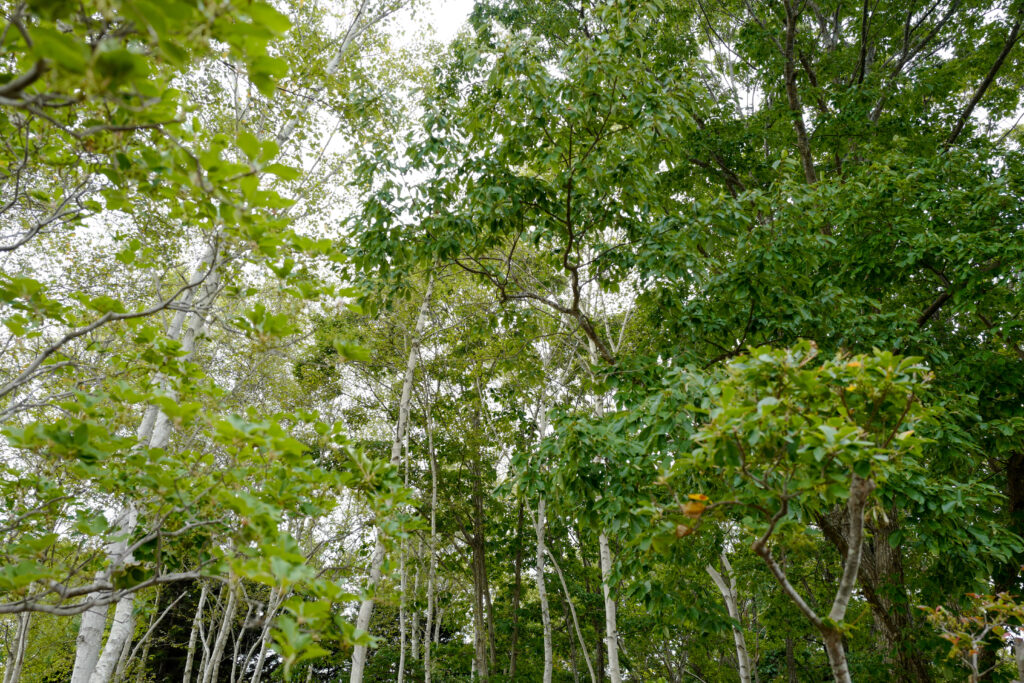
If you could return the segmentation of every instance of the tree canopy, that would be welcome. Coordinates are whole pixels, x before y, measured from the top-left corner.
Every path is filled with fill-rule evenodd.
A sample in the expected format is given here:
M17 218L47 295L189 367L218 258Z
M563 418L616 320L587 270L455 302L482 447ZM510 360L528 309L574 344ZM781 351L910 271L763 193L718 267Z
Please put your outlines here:
M665 681L1024 681L1024 51L1019 0L477 0L457 35L442 43L420 28L426 0L83 0L0 0L0 501L0 653L5 683L348 681Z

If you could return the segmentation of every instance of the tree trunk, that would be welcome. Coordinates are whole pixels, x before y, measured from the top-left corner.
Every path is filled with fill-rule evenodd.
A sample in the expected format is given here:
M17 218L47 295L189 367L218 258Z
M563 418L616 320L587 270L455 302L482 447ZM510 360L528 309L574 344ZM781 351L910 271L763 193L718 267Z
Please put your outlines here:
M510 657L508 672L509 679L515 680L517 670L518 642L519 634L519 614L521 595L521 578L523 541L522 534L524 519L524 502L520 496L518 504L516 535L516 552L514 560L514 579L512 601L512 627Z
M238 668L240 653L242 649L242 643L246 629L245 624L248 624L252 615L253 605L249 601L245 615L242 620L243 626L238 630L238 634L233 643L233 647L231 657L231 667L229 679L229 683L236 683L236 672Z
M70 683L88 683L98 661L109 608L109 605L94 605L84 612L81 617L79 629L76 639L76 654Z
M474 543L473 552L473 585L474 593L473 598L474 656L475 670L481 681L487 681L488 675L487 640L481 570L478 559L478 549Z
M544 570L546 549L545 542L545 500L543 494L538 499L537 514L535 528L537 541L536 564L536 579L542 619L544 656L543 683L551 683L553 672L553 655L551 621L544 576Z
M425 422L427 434L428 456L430 461L431 479L430 528L428 567L427 603L426 625L424 637L424 667L425 683L431 683L431 648L433 637L432 628L433 614L435 609L436 559L436 538L437 534L436 513L438 494L438 478L437 465L432 436L432 411L431 398L428 384L425 411Z
M489 575L486 562L486 554L482 552L482 573L486 613L487 632L488 640L489 671L494 671L496 668L496 637L494 621L494 613L489 582Z
M738 599L734 574L726 556L722 552L721 561L729 582L710 564L706 566L706 570L723 596L729 616L737 623L732 627L737 657L739 678L742 683L751 683L751 667L744 634L737 605Z
M417 607L418 601L418 593L420 586L420 565L422 557L422 536L418 536L414 577L412 594L413 602L411 632L411 657L413 661L419 660L419 653L420 611Z
M397 424L391 451L391 463L396 467L400 464L402 448L409 416L412 388L419 357L419 350L422 333L425 326L434 282L434 277L432 272L429 277L423 300L418 313L402 386ZM371 556L367 590L371 594L379 582L382 570L384 555L384 545L382 537L378 529L374 550ZM353 650L350 683L362 683L367 655L367 645L356 645ZM368 631L373 609L373 599L369 593L361 602L356 623L356 630L364 632Z
M548 549L548 556L551 558L552 564L559 578L565 598L566 603L571 613L572 621L576 635L580 644L590 677L592 683L596 683L596 676L588 654L587 646L582 633L575 608L566 582L563 574L557 562Z
M849 543L844 557L843 570L827 619L820 617L789 581L784 568L776 561L768 544L775 521L783 518L788 510L788 499L783 498L781 504L767 532L752 544L752 550L762 558L784 592L821 634L830 665L836 683L851 683L841 630L836 626L843 622L851 598L856 586L864 549L864 512L867 501L875 487L874 481L854 474L851 480L846 509L849 522Z
M403 541L400 551L400 591L399 618L400 640L400 648L397 678L397 683L404 683L405 677L405 668L407 637L406 610L406 590L407 584L406 569L405 544Z
M599 638L594 647L593 651L595 666L595 672L599 683L603 683L605 679L605 673L604 650L601 645L603 638ZM589 577L589 572L591 565L581 545L580 552L580 556L584 571L583 575L584 579L584 588L588 596L593 594ZM599 612L593 611L591 624L596 634L600 634L603 629ZM583 535L582 530L578 528L579 539L583 539Z
M615 600L612 598L610 585L612 566L611 550L607 536L603 532L599 534L599 544L602 586L605 608L605 618L606 646L608 657L609 676L612 683L621 683L621 674L619 665L618 652L616 606Z
M227 641L231 631L231 625L234 618L237 606L237 586L229 585L227 589L228 593L228 600L225 607L220 627L217 634L210 657L202 673L202 683L217 683L220 667Z
M902 557L902 546L890 544L889 537L898 529L896 520L899 511L891 510L889 523L877 523L869 526L870 538L864 544L858 581L894 664L896 680L903 682L931 683L932 679L929 664L916 644L917 624L910 606L911 601L906 591ZM838 507L830 513L818 516L818 522L824 535L837 549L844 560L849 546L849 519L846 507Z
M89 679L89 683L107 683L111 678L128 642L130 642L133 626L134 593L130 593L117 601L106 642ZM111 566L121 566L132 559L127 553L128 543L127 535L135 528L137 518L134 508L130 507L125 521L122 525L126 538L116 544L118 549L110 555L118 559L112 561Z
M26 653L32 612L25 612L17 615L18 625L15 638L15 643L11 658L6 667L3 683L19 683Z
M205 671L211 656L210 641L210 637L215 636L214 631L216 627L217 615L224 606L226 587L222 585L220 589L215 603L210 611L209 624L209 633L207 631L205 622L200 622L200 638L203 650L196 678L197 682L201 683Z
M113 620L105 646L102 641L107 611L106 606L95 606L83 613L76 642L76 657L70 683L107 683L131 633L129 623L134 601L134 593L128 593L117 601ZM175 314L168 328L167 337L179 341L186 360L191 357L196 339L202 332L214 300L219 292L219 239L215 241L207 250L190 280L191 287L183 299L183 306ZM108 567L97 574L97 578L107 579L120 567L133 560L127 551L137 522L137 511L130 503L119 516L118 529L119 539L107 547ZM137 431L138 443L147 443L150 448L165 448L170 435L170 423L167 416L151 405L146 411ZM107 594L98 593L91 595L95 599L105 599ZM165 384L164 378L158 375L156 379L158 384ZM200 288L198 298L194 293Z
M795 660L794 643L792 637L787 636L785 640L785 651L788 683L798 683L797 669Z
M473 604L474 636L474 644L476 663L475 669L481 681L487 682L489 676L488 625L485 610L487 576L486 575L485 552L484 519L481 464L478 456L474 465L474 475L472 499L473 508L472 533L471 539L474 599Z
M565 601L563 601L563 616L564 624L570 647L570 658L572 674L574 683L579 683L578 659L576 643L569 631L569 616Z
M182 683L190 683L192 667L193 665L196 645L202 620L202 614L207 595L207 587L204 583L201 588L200 598L198 604L194 617L189 641Z
M135 618L133 612L129 617L128 635L124 640L122 650L117 660L112 679L115 683L120 683L124 678L125 669L127 665L131 647L132 639L135 627Z
M275 587L271 591L268 597L267 610L264 615L260 639L260 649L256 661L252 677L250 683L260 683L267 651L271 638L271 627L274 621L274 617L284 599L285 593L284 589Z
M824 640L825 648L829 661L834 681L837 683L852 683L842 639L841 632L834 630L830 633L824 635Z
M474 515L473 524L475 559L479 564L479 571L485 632L485 647L488 664L486 672L481 669L482 680L486 680L496 667L496 651L493 608L489 584L486 557L486 516L483 483L484 470L481 451L477 449L474 464L474 484L473 497ZM474 432L479 431L485 408L479 373L478 371L475 378L477 393L477 403L473 423Z
M405 675L406 650L408 641L407 626L407 566L406 562L407 556L407 542L404 538L400 543L399 554L400 573L399 618L400 640L400 649L397 678L397 683L404 683ZM409 488L409 440L406 434L404 441L404 487Z

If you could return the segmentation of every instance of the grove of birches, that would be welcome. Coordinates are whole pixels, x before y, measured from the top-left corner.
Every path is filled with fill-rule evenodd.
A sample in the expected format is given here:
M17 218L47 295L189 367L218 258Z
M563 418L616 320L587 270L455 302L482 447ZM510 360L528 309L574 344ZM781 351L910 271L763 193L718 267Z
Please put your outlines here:
M3 683L653 682L1024 682L1024 0L480 0L463 8L440 0L0 0L0 667Z

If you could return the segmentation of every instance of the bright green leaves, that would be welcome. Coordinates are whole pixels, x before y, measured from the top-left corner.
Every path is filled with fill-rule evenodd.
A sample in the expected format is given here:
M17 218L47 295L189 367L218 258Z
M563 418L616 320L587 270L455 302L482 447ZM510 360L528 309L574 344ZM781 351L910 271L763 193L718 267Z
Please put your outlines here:
M761 347L728 365L729 377L720 383L708 409L709 421L693 438L699 446L692 455L676 460L670 477L689 477L693 469L718 473L727 482L735 481L721 495L735 498L738 505L759 506L766 500L792 500L807 512L824 509L846 498L852 475L883 481L900 467L902 456L918 452L922 441L913 432L923 413L917 396L930 375L914 358L902 359L886 353L829 360L818 364L814 346L803 344L783 352Z
M257 137L247 130L243 130L238 133L236 141L240 150L252 161L256 163L265 163L273 158L278 154L279 148L278 144L274 140L260 141ZM275 166L280 166L284 168L280 163Z
M72 34L62 32L53 27L45 26L35 26L30 31L33 42L34 53L37 59L50 59L60 67L74 74L81 74L85 72L91 57L91 52L88 46Z
M287 31L291 26L291 21L285 16L268 3L262 2L251 2L246 6L245 12L250 16L252 24L264 27L269 30L272 34L281 34Z
M37 563L27 560L23 560L15 564L5 564L0 570L0 591L8 592L21 593L35 582L47 577L49 573Z
M267 95L273 90L273 79L284 74L285 64L266 54L268 43L290 27L290 21L268 3L248 2L232 6L201 7L179 0L152 2L148 0L134 0L98 8L109 20L126 19L134 22L132 32L111 34L94 41L91 35L52 22L65 18L75 8L64 3L40 4L34 8L46 22L30 27L28 31L33 43L32 51L36 58L48 60L58 71L71 75L82 76L101 93L106 89L139 83L148 76L156 60L140 47L144 44L157 48L157 54L176 68L184 66L187 60L198 58L209 49L209 39L220 40L228 46L233 57L248 65L255 81ZM205 26L210 34L202 39L198 37L197 26ZM61 82L59 74L47 78L52 86Z
M252 309L246 312L243 316L236 319L236 324L249 335L263 338L283 336L295 332L295 327L290 323L288 314L270 314L263 303L259 303Z
M586 249L607 253L623 235L638 235L670 188L663 185L656 169L677 151L684 131L692 130L690 75L679 70L658 79L648 72L640 52L656 36L642 27L647 4L637 10L611 2L598 8L606 28L586 43L570 42L555 56L543 41L525 34L512 34L493 44L485 40L455 46L459 64L455 69L468 94L460 99L443 87L428 98L422 128L406 152L409 168L398 169L413 188L408 194L395 180L394 164L375 149L365 160L367 196L357 226L360 245L353 259L360 268L390 278L401 277L413 264L477 257L474 272L512 297L524 294L490 258L495 251L536 250L523 256L545 278L568 278ZM614 290L625 272L601 269L600 284ZM432 175L422 182L412 177L425 169ZM407 213L415 217L414 223L398 220Z

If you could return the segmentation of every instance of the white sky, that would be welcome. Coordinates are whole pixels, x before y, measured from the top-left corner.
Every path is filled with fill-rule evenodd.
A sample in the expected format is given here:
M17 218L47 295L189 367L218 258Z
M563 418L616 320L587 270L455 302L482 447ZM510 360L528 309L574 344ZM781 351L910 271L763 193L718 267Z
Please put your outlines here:
M446 43L451 41L463 26L473 7L475 0L423 0L413 12L411 17L407 16L404 20L400 20L408 34L408 38L422 37L424 33L431 33L440 41Z

